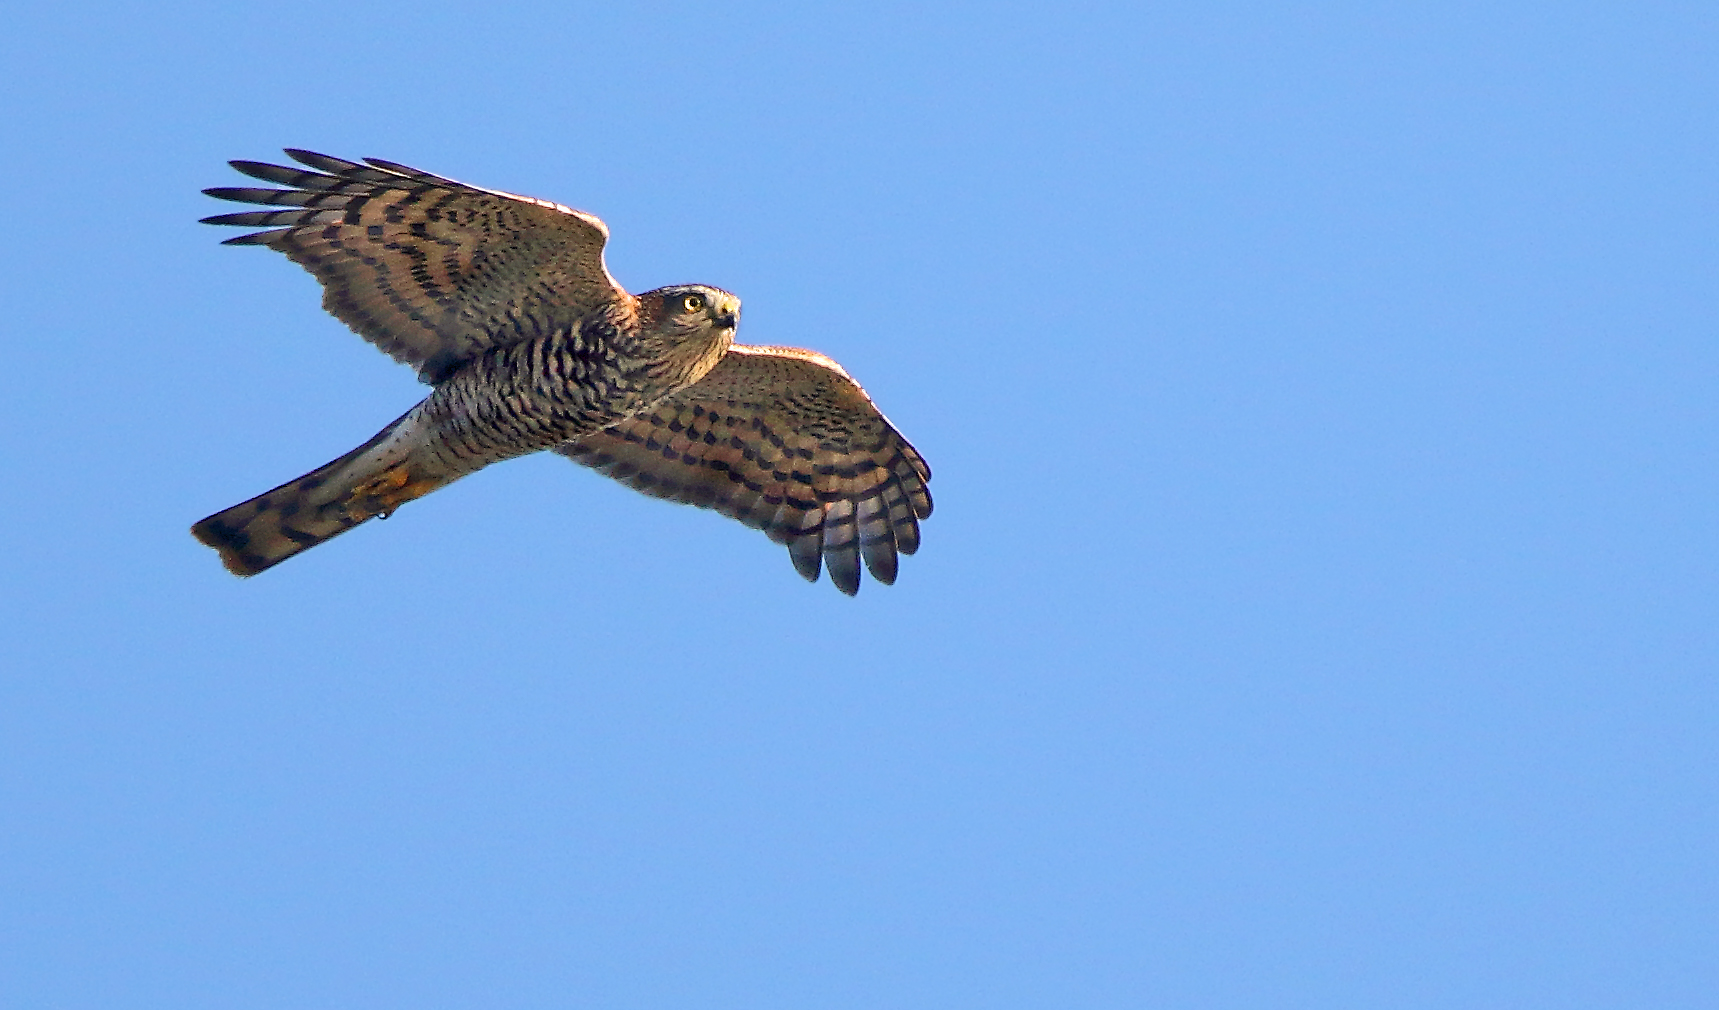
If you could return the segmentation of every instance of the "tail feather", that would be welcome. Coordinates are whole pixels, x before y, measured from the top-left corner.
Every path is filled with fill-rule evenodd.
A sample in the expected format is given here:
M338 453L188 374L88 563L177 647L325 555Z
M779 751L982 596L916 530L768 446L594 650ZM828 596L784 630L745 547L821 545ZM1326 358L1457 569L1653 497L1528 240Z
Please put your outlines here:
M370 518L342 508L315 504L316 492L323 486L328 475L350 460L344 457L261 495L206 518L191 527L192 535L205 545L217 550L226 569L237 576L250 577L356 526Z
M199 542L217 550L226 569L239 577L250 577L375 517L387 515L398 506L446 484L451 478L426 476L413 467L395 435L411 416L410 412L357 449L284 485L197 522L190 530Z

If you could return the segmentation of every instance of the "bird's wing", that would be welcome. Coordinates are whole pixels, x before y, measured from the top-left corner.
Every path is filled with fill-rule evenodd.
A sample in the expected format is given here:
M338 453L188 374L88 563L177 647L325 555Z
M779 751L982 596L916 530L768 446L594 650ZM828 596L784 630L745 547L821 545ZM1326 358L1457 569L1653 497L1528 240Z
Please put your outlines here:
M836 586L851 596L858 590L861 558L875 579L887 585L895 581L898 554L913 554L919 546L919 521L931 515L930 468L841 367L820 354L796 348L734 346L705 378L644 413L558 447L556 451L647 494L716 510L764 532L774 541L787 545L794 567L811 582L826 565Z
M286 154L315 171L247 161L230 162L242 174L291 188L211 188L204 192L219 199L284 208L217 215L203 219L207 223L269 229L229 239L226 244L271 246L314 274L325 288L324 308L395 359L415 366L424 381L435 383L484 350L575 326L595 309L631 298L609 275L602 258L608 230L598 218L557 204L475 187L376 158L359 164L292 148Z

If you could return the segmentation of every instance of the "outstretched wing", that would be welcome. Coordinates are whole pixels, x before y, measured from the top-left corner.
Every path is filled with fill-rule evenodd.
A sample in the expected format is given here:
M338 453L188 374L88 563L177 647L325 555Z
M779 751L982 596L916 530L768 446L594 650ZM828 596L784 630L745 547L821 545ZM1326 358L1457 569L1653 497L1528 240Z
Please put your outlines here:
M415 366L424 382L435 383L484 350L574 326L598 308L631 298L606 271L602 253L608 230L598 218L557 204L475 187L376 158L360 164L289 148L291 158L317 171L246 161L229 163L242 174L292 188L211 188L204 193L223 200L288 208L217 215L203 219L207 223L270 229L227 240L227 244L264 245L282 252L314 274L325 288L324 308L397 360Z
M795 348L735 346L706 377L647 412L558 447L556 451L649 495L714 509L762 531L788 548L794 567L811 582L826 564L833 582L847 595L858 591L861 558L875 579L889 585L896 579L898 554L913 554L919 546L919 521L932 513L929 466L839 365L820 354Z

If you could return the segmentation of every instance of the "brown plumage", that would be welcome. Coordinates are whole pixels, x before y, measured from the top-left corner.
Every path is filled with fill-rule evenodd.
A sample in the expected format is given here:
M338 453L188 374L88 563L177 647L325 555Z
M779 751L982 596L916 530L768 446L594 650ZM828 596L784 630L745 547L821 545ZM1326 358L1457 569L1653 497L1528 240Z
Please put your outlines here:
M377 159L360 164L290 149L291 158L317 171L235 160L237 170L289 189L219 188L205 191L219 198L286 209L218 215L206 222L266 228L228 241L273 247L308 269L325 286L325 308L433 386L430 396L359 448L301 478L196 523L191 532L219 552L230 572L248 576L494 462L549 447L654 496L716 509L786 545L797 571L812 581L826 565L836 585L850 595L858 589L861 561L881 583L894 582L898 556L918 549L918 521L930 516L929 468L839 365L812 351L733 345L740 300L717 288L686 284L630 296L609 275L601 257L608 229L591 215L548 202L478 188Z

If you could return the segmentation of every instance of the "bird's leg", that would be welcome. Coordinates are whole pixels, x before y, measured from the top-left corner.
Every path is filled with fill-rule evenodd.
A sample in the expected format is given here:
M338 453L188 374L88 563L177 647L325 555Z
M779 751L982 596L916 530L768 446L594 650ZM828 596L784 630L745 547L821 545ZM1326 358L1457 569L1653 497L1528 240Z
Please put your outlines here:
M442 486L447 480L420 474L414 474L410 462L402 462L387 469L377 476L356 486L343 504L349 514L355 518L377 516L385 518L405 503L416 499Z

